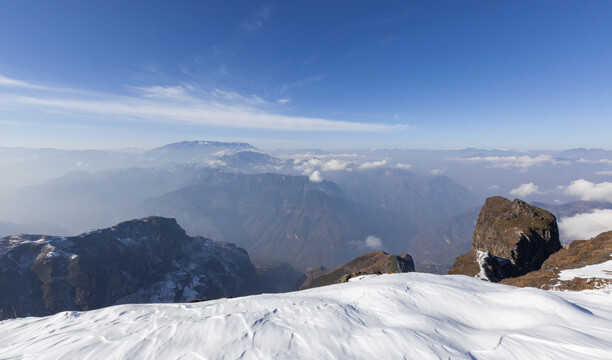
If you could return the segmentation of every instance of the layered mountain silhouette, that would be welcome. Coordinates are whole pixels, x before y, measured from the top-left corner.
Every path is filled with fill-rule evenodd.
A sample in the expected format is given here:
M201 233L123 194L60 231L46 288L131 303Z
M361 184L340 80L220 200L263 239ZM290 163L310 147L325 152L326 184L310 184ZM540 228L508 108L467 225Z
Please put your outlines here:
M10 207L12 217L24 222L30 218L61 226L71 235L88 229L106 227L125 219L156 215L176 218L189 234L204 236L234 243L246 248L255 260L290 263L300 270L319 265L335 267L373 248L365 241L370 235L382 240L375 248L395 253L409 252L409 240L416 234L457 214L475 202L475 195L445 177L421 177L405 171L382 170L383 178L367 171L358 171L352 176L365 179L363 184L345 177L337 183L329 181L313 182L306 176L266 173L242 173L211 168L202 164L184 164L165 168L133 168L110 170L95 173L75 172L39 185L22 188L14 202L20 206ZM225 160L248 161L253 157L267 163L267 155L246 151L239 151L227 156Z

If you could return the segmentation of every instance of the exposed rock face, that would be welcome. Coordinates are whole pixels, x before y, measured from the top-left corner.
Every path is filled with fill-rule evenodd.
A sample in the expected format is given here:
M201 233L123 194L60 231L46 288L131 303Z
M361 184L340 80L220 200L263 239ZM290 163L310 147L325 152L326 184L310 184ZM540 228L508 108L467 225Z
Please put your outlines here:
M450 270L448 274L462 274L470 276L476 276L490 281L497 282L506 278L520 276L540 268L543 262L553 253L561 248L555 216L547 211L517 199L511 201L502 197L492 197L487 199L479 215L474 232L471 251L458 257Z
M414 263L412 258L409 254L397 255L390 255L382 251L376 250L365 254L334 270L314 278L308 278L299 289L303 289L317 287L346 282L351 278L362 275L391 273L410 272L415 271ZM323 268L318 269L323 271Z
M612 275L612 230L589 240L580 240L574 241L548 258L543 264L540 270L534 271L523 276L504 280L502 283L515 286L527 287L534 287L544 289L571 290L581 290L602 288L608 286L612 286L612 280L609 275ZM571 277L560 276L564 270L579 269L592 265L609 263L599 275L595 272L582 272L587 275Z
M124 222L110 228L92 231L75 237L59 237L35 235L16 235L0 239L0 305L6 314L43 316L66 310L88 310L121 303L174 302L248 294L256 282L255 270L246 251L233 245L199 237L189 237L173 218L151 217Z

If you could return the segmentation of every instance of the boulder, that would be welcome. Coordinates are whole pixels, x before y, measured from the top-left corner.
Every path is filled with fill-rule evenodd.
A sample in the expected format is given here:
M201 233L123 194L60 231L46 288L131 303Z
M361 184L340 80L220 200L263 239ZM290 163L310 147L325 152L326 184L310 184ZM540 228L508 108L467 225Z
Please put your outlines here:
M506 278L520 276L540 268L543 262L553 253L561 248L556 220L555 216L547 211L518 199L511 201L502 197L492 197L487 199L479 214L475 228L472 243L472 250L458 257L450 270L448 274L460 274L477 277L494 282L500 281Z

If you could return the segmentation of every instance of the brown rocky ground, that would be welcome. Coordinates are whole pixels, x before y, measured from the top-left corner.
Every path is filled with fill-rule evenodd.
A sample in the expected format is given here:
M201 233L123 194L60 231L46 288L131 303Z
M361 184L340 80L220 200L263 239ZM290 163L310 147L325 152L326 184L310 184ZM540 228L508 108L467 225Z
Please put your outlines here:
M523 276L514 278L505 279L500 283L522 287L534 287L544 289L573 290L580 290L595 289L612 283L609 279L587 278L578 278L568 281L559 281L558 275L562 270L580 268L590 265L598 264L612 259L612 230L601 234L596 237L589 240L577 240L553 254L544 262L540 270L534 271Z
M365 254L334 270L315 277L308 278L299 288L304 289L329 285L339 283L346 282L351 278L356 276L374 274L409 272L414 272L414 263L412 258L409 254L397 255L390 255L382 251L376 250Z

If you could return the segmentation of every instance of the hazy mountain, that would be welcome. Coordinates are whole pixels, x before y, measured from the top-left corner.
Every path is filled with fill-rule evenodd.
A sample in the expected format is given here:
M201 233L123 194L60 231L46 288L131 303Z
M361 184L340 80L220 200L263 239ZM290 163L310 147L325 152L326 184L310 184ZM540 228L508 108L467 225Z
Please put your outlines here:
M248 151L257 151L258 149L246 143L233 143L210 141L184 141L176 143L169 144L161 147L146 151L139 156L150 162L155 162L159 164L174 164L195 163L204 161L209 159L213 156L231 155L237 152Z
M445 176L422 176L398 169L381 168L373 170L361 170L353 174L342 174L337 177L332 177L345 192L348 199L360 204L365 204L374 209L383 213L395 223L401 224L408 220L422 229L437 225L462 212L480 203L480 199L474 194Z
M200 170L195 166L184 165L168 169L160 168L133 168L109 170L95 173L79 172L72 172L60 178L48 181L42 184L25 187L19 190L10 207L5 207L3 217L16 221L25 223L35 221L57 224L71 233L75 234L93 228L108 226L128 218L152 215L138 213L139 206L145 199L177 189L195 181Z
M439 225L427 229L418 234L411 239L407 248L416 260L416 270L422 272L427 272L441 274L447 274L456 257L461 254L470 250L476 221L480 208L474 208L454 217L447 221Z
M36 224L16 224L16 223L0 221L0 237L17 234L67 234L66 230L63 229L55 225L51 224L40 223Z
M559 219L566 217L570 217L582 213L588 213L594 210L599 209L612 209L612 203L607 202L585 201L574 201L569 203L561 204L548 204L544 203L534 202L534 205L545 209L551 212Z
M220 171L209 171L198 179L197 183L146 202L143 212L175 217L190 234L199 234L235 243L246 248L254 259L288 262L299 268L320 264L336 265L361 252L360 246L367 235L367 228L373 225L371 221L363 222L368 216L352 203L346 201L337 185L329 182L313 183L307 177L272 174L245 175Z

